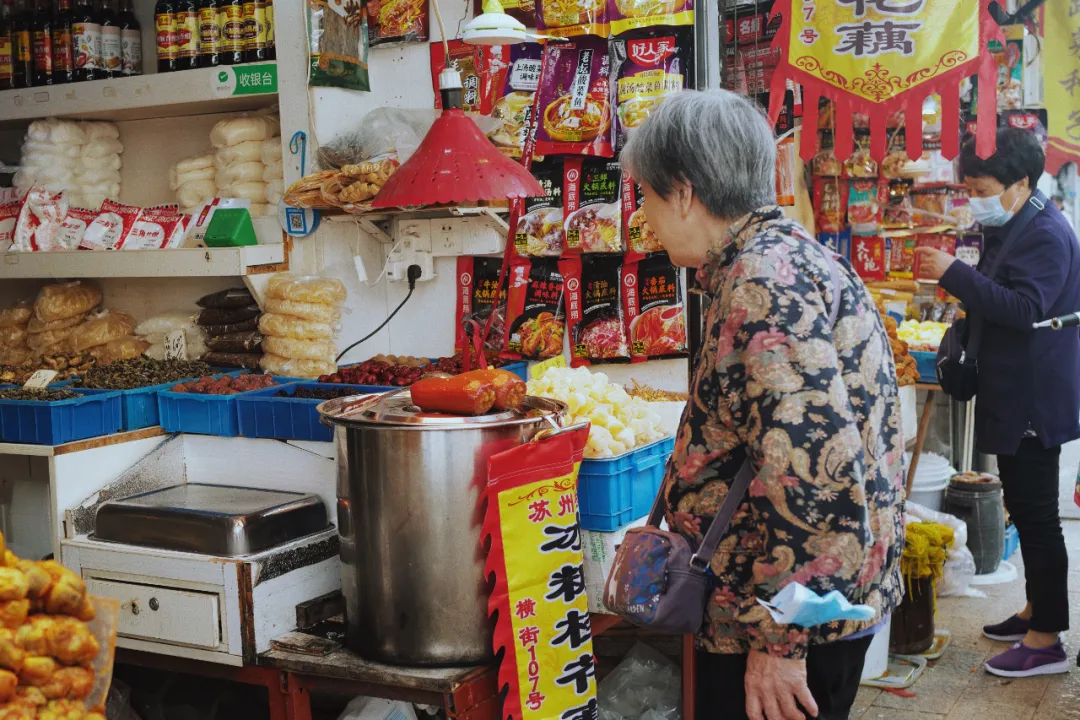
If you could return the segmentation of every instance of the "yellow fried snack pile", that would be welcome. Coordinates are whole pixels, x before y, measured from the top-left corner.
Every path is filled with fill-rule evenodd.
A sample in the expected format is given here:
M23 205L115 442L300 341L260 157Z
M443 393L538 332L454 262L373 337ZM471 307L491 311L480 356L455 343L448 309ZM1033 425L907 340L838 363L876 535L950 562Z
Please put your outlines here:
M889 344L893 354L897 374L898 386L916 385L919 379L919 373L916 361L910 354L907 342L898 336L898 327L894 318L884 314L883 319L889 340Z
M950 325L946 323L931 321L906 320L898 327L898 337L918 349L923 349L935 352L939 346L944 335Z
M52 560L37 562L22 560L6 549L0 534L0 555L4 559L0 569L0 720L103 720L103 715L88 712L83 701L93 691L95 676L92 664L99 651L99 644L86 622L94 619L94 608L83 581L76 574Z

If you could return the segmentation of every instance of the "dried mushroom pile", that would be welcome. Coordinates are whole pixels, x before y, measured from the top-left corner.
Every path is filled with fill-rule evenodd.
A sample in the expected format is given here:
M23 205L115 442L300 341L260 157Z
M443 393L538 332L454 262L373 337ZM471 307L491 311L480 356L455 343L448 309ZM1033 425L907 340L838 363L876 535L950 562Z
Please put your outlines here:
M76 385L85 388L109 390L126 390L152 386L210 374L210 366L201 361L155 360L145 357L139 357L119 361L106 366L89 370Z
M397 168L396 162L389 159L379 161L345 165L338 169L327 170L308 175L291 185L283 197L289 206L324 210L365 211L371 208L364 205L374 198Z
M94 608L83 581L74 573L53 560L38 562L18 559L10 550L3 549L3 565L0 569L0 719L104 720L104 715L87 711L84 701L94 691L95 673L92 664L100 649L99 643L86 623L94 619ZM4 541L0 535L0 549Z

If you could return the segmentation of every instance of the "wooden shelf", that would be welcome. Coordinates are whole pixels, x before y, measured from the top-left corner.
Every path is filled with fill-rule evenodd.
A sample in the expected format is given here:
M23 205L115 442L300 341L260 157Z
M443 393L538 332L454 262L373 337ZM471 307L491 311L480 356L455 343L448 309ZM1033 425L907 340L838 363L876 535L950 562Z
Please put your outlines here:
M114 121L174 117L254 110L273 106L278 102L276 63L259 63L248 65L199 69L43 87L0 91L0 126L20 124L28 120L50 117L108 120ZM259 88L253 87L250 79L256 68L260 69ZM244 75L246 87L238 88L245 94L234 94L240 75ZM263 91L263 76L273 80Z
M11 253L0 255L0 280L9 279L181 277L239 277L283 271L287 269L285 245L281 243L232 248L206 248L134 251L86 251Z
M141 440L167 434L160 426L156 426L138 430L101 436L54 446L29 444L9 443L0 443L0 455L13 455L47 457L54 457L76 452Z

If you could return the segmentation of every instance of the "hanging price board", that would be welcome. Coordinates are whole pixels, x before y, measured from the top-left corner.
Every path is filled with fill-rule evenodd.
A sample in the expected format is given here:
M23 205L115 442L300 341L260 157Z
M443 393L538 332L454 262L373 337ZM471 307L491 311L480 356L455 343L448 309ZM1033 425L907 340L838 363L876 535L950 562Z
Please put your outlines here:
M183 330L177 330L166 334L164 343L165 347L165 351L164 355L166 360L187 360L186 341L186 337Z
M24 389L45 389L51 384L58 374L57 370L38 370L32 374L23 386Z

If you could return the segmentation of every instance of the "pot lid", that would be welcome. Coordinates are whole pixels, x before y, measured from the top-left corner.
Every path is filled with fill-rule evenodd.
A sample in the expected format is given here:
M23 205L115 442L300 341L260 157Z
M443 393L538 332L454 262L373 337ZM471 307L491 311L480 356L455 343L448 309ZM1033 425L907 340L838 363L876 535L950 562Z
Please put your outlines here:
M521 410L494 411L485 415L465 416L423 411L412 403L411 396L406 392L369 396L357 396L333 399L320 404L317 408L325 423L348 425L381 425L413 427L420 429L446 429L521 424L545 417L556 419L566 411L566 405L559 401L546 398L526 396Z

